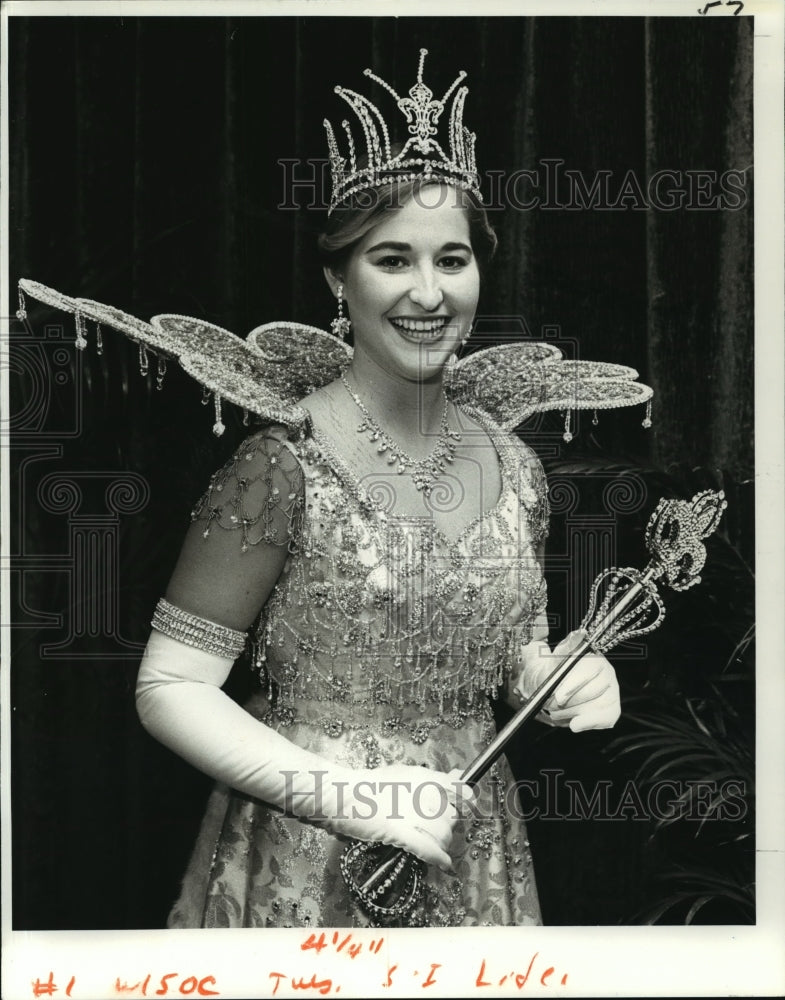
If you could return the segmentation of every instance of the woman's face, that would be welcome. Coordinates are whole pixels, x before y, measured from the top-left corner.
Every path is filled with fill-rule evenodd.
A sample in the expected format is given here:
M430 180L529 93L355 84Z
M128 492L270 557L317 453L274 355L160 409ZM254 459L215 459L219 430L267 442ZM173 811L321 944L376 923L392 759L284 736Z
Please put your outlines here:
M448 185L430 185L419 190L408 202L371 229L354 249L341 278L327 271L328 280L335 291L337 280L343 281L346 303L353 326L355 353L364 353L390 374L412 380L425 380L439 373L468 331L476 310L479 293L479 271L471 246L468 220L457 189Z

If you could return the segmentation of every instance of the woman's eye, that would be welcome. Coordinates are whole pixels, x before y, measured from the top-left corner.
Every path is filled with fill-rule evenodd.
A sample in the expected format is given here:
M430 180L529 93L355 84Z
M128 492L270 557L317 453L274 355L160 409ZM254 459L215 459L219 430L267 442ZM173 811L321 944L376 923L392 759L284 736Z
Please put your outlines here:
M463 257L448 256L440 259L440 265L447 270L457 270L466 266L468 262Z
M404 266L405 266L406 262L404 258L390 255L382 258L377 261L377 266L381 266L390 269L399 269Z

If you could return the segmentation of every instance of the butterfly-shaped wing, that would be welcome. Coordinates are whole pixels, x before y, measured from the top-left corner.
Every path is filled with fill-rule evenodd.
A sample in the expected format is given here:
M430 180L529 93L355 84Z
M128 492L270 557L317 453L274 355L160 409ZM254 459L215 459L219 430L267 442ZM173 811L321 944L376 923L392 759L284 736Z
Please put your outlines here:
M448 396L458 405L474 407L486 413L503 428L512 429L537 410L544 399L545 386L539 372L543 364L560 361L562 353L554 346L537 342L526 342L489 348L473 353L448 370L445 388Z
M504 428L511 430L535 413L553 410L602 409L633 405L647 401L654 395L649 387L635 381L637 373L634 369L612 363L564 360L559 350L552 345L535 342L527 342L500 346L476 352L454 366L449 376L448 393L456 403L474 406L487 413Z
M20 319L25 317L24 294L75 316L77 348L87 347L87 320L118 330L139 346L141 371L147 373L147 351L158 357L158 377L162 379L166 360L173 358L206 389L213 393L216 410L215 432L221 434L220 400L228 400L267 421L300 427L308 417L305 410L295 404L307 395L339 377L351 362L352 349L320 328L292 322L268 323L254 329L245 340L218 326L196 318L175 314L160 314L146 322L112 306L84 298L72 298L30 279L20 280ZM564 360L556 346L540 342L521 342L479 350L446 370L445 387L448 397L458 404L481 409L505 429L512 429L535 413L549 410L604 409L647 402L653 390L637 382L635 369L608 363Z
M246 342L251 351L264 361L268 383L274 385L281 399L292 402L298 401L317 389L337 379L348 366L352 357L352 349L334 336L316 327L292 322L273 322L257 327L249 333Z
M537 410L606 409L634 405L648 401L653 395L652 388L635 381L639 375L635 369L612 363L575 360L563 360L556 363L547 363L540 366L537 373L544 383L541 402L537 406Z
M219 405L219 400L227 400L266 420L294 427L301 426L308 414L294 405L297 398L282 392L280 367L270 363L246 341L225 329L200 319L176 314L159 314L151 318L151 326L165 341L167 346L177 357L182 368L213 394L216 402L216 423L213 429L219 434L222 427Z
M294 404L281 398L276 388L268 383L265 363L249 350L244 353L236 352L229 354L184 353L179 358L179 363L183 369L205 388L213 393L216 410L216 423L213 428L216 435L222 432L220 401L226 400L261 418L266 422L281 424L293 428L301 427L307 419L307 412Z
M26 318L25 295L75 316L76 346L82 350L88 346L88 322L121 332L139 347L140 372L145 375L149 368L148 352L158 358L159 386L163 378L167 360L176 359L184 370L214 396L216 419L213 429L216 434L222 433L221 402L226 399L264 420L299 428L307 418L306 412L293 404L311 388L300 393L289 391L294 380L286 374L289 368L279 330L277 350L268 359L250 344L229 331L200 319L176 314L161 314L153 317L149 323L110 305L84 298L73 298L33 280L23 279L19 281L20 301L20 318ZM332 380L336 363L326 345L310 351L308 359L309 371L308 386L318 384L318 357L324 358L325 374L322 384ZM314 329L314 341L335 341L330 336Z

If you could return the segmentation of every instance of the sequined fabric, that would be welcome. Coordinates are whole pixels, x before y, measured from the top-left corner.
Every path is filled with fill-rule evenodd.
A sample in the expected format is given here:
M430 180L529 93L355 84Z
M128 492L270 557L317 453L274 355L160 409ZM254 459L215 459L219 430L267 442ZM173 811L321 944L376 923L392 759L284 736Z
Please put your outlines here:
M381 498L368 495L324 440L308 428L294 438L275 428L249 438L215 479L193 513L209 530L236 530L239 550L263 541L290 546L285 568L258 622L255 661L262 685L246 709L297 744L341 765L366 768L395 763L423 765L443 771L467 765L493 738L494 725L489 702L545 612L545 584L535 552L547 529L546 487L540 464L527 446L475 413L491 436L500 458L503 485L496 505L451 538L429 520L387 515ZM366 926L371 923L342 883L338 861L347 841L219 785L214 791L169 927ZM429 869L424 899L406 922L417 927L539 924L539 909L528 843L508 765L503 758L480 783L473 812L459 821L451 846L455 874Z

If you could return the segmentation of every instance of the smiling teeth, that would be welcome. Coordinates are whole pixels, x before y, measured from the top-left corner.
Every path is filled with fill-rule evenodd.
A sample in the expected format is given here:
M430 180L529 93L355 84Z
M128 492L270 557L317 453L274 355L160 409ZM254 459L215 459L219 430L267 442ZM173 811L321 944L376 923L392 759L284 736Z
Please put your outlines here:
M436 335L442 331L447 322L447 317L430 320L415 320L399 318L390 320L395 327L409 333Z

